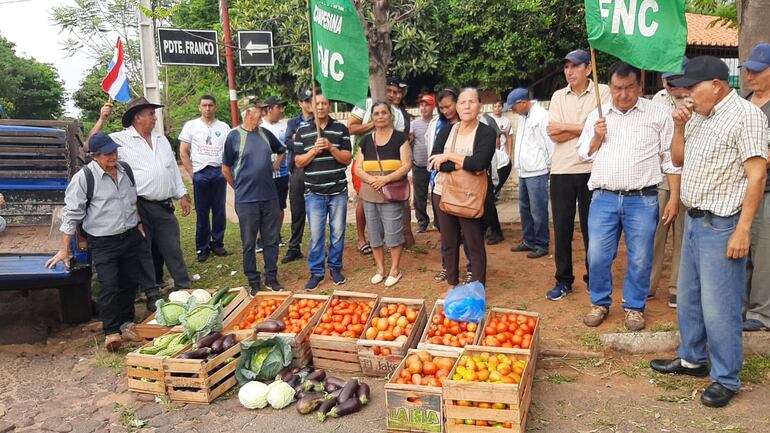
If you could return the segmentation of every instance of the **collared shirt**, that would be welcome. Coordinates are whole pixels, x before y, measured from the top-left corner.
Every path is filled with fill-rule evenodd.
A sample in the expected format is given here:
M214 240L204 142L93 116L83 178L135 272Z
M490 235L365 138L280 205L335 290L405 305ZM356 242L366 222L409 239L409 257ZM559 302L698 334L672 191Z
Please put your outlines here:
M151 134L152 147L142 138L132 125L124 130L109 135L121 146L118 150L118 159L124 161L132 167L136 183L137 195L148 200L159 201L174 198L178 199L187 194L174 153L167 139L153 130Z
M709 211L723 217L734 215L741 210L748 183L743 163L753 157L768 158L768 120L760 108L739 96L733 89L726 97L715 106L708 117L695 113L685 127L685 151L681 187L681 200L686 207Z
M200 118L196 118L185 123L179 136L179 140L190 144L190 158L193 168L193 172L197 172L208 166L220 167L221 165L224 142L227 135L231 128L225 123L215 118L211 125Z
M675 98L668 93L666 89L662 89L657 93L653 96L652 101L661 104L666 107L672 112L684 103L688 98ZM663 181L659 184L659 188L667 191L670 190L669 184L666 176L663 176Z
M548 173L554 151L554 145L547 132L547 128L549 121L548 113L537 101L533 101L529 112L525 115L519 115L515 141L514 158L514 165L520 178L540 176Z
M411 122L411 127L414 134L413 150L412 154L413 164L424 169L427 165L429 152L426 146L426 133L428 129L429 121L425 121L421 116Z
M287 161L287 166L291 174L294 170L295 166L294 155L294 147L295 135L298 130L312 121L312 118L306 119L301 114L293 118L292 118L287 121L287 128L285 134L285 139L284 143L287 148L287 153L286 157Z
M570 86L557 90L552 96L549 108L549 122L584 124L588 115L596 107L595 86L590 79L586 89L581 95L572 91ZM551 174L578 174L591 172L591 163L580 159L576 151L577 137L564 142L555 143L554 152L552 158ZM600 93L602 104L608 104L611 100L610 90L607 85L599 84Z
M273 167L272 155L285 153L286 148L273 134L261 127L254 131L248 131L240 126L231 131L227 136L223 158L223 164L231 168L235 187L235 203L250 203L273 200L278 198L275 183L272 179ZM241 144L241 135L244 131L246 135L245 143Z
M117 181L104 171L96 161L92 161L87 166L92 172L94 176L93 197L87 207L87 186L86 175L82 169L75 174L68 185L65 194L65 204L60 231L69 235L74 235L78 226L82 223L83 230L93 236L110 236L120 234L137 226L137 211L136 207L137 193L128 176L121 165L117 163Z
M581 158L594 161L588 185L590 190L603 189L615 191L636 190L659 185L664 174L680 174L680 170L672 165L670 148L673 135L673 122L670 112L662 105L640 97L636 104L624 114L613 105L603 106L607 127L607 133L599 150L589 157L588 153L595 134L594 127L599 117L597 109L590 113L578 141L578 153Z
M317 155L304 169L305 177L304 182L306 191L321 195L337 195L347 191L346 165L339 163L328 150ZM344 124L329 117L326 127L321 129L321 135L330 141L331 145L341 151L352 151L348 129ZM295 155L303 155L312 149L317 139L317 134L315 120L299 129L295 135L294 149Z
M260 126L272 133L286 148L286 132L288 124L287 120L281 119L275 123L270 123L263 117L262 121ZM278 169L273 172L273 179L288 176L289 172L286 158L284 158L280 164ZM273 154L271 158L271 162L275 162L277 155Z

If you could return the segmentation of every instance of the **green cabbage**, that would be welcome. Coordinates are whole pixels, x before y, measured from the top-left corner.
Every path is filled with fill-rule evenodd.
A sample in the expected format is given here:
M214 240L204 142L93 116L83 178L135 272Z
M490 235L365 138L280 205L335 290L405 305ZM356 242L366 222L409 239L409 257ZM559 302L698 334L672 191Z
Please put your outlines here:
M281 409L287 406L293 402L295 394L295 390L287 383L279 379L267 386L267 401L273 409Z
M195 306L187 312L180 316L180 320L185 329L185 333L191 341L195 341L213 332L222 330L223 314L222 306L214 306L207 304L202 304ZM191 302L195 299L191 297Z
M261 409L267 406L267 385L257 381L253 381L247 383L240 388L238 395L239 402L247 409Z
M180 324L180 316L184 314L187 310L187 304L183 304L178 302L167 302L161 299L156 302L156 319L158 323L163 326L174 326Z
M248 340L241 342L241 352L238 366L236 370L236 378L240 384L244 384L254 380L260 380L265 381L274 379L282 369L288 366L292 360L292 355L291 348L287 340L280 337L275 337L265 340Z

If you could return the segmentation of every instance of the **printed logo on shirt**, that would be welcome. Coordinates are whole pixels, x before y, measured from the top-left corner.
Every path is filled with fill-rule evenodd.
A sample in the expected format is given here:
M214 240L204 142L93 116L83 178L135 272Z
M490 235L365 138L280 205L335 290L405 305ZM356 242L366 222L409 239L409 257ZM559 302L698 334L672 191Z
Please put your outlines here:
M218 137L222 136L221 135L221 132L219 131L215 131L215 135Z

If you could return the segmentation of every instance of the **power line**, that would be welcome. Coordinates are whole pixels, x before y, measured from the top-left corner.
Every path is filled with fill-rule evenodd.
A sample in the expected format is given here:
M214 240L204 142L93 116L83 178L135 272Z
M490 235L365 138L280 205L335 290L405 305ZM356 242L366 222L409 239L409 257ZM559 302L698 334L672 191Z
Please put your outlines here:
M7 0L5 1L0 1L0 5L11 4L16 3L29 2L33 0Z

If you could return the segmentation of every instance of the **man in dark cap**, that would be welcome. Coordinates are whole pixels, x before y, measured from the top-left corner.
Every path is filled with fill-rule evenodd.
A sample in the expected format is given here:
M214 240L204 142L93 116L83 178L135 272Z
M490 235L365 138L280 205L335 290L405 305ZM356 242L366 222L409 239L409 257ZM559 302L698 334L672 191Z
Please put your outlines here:
M270 96L264 101L267 106L267 110L265 114L262 118L260 126L269 131L287 148L286 134L287 121L284 117L284 111L287 101L274 96ZM280 215L279 228L283 223L289 188L289 172L285 153L283 154L273 154L273 160L274 166L273 179L277 189L280 209ZM283 240L279 238L279 247L284 245ZM261 243L258 238L258 251Z
M118 149L120 145L106 134L94 134L89 141L93 160L74 175L67 188L65 195L65 204L60 231L64 233L62 248L45 264L52 269L61 261L68 268L72 254L70 247L72 239L78 229L85 233L92 251L93 263L100 283L99 310L105 335L105 347L111 351L118 351L124 339L136 340L133 330L135 293L141 272L140 258L147 254L141 218L137 211L137 193L131 167L123 161L118 162Z
M701 395L701 403L711 407L724 407L741 387L739 373L743 365L742 307L745 290L747 257L749 250L752 221L761 202L767 174L766 170L768 151L767 118L757 106L739 96L728 84L729 68L723 61L715 57L704 56L692 59L685 68L683 77L670 81L673 86L689 88L692 101L677 108L673 114L675 128L672 143L672 159L675 165L683 166L681 178L681 201L687 209L678 284L677 306L681 343L677 358L654 360L650 364L654 371L699 376L709 376L707 362L711 362L710 375L713 382Z

